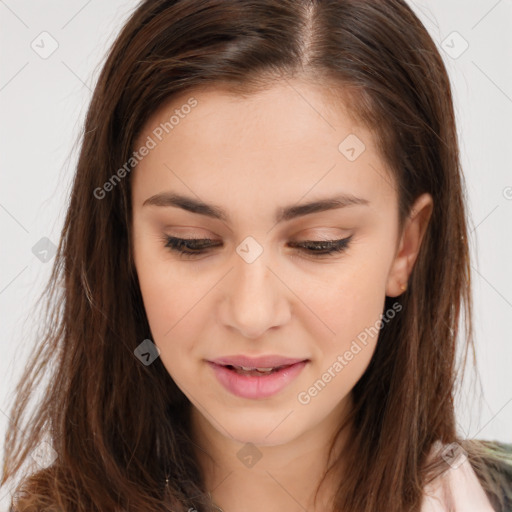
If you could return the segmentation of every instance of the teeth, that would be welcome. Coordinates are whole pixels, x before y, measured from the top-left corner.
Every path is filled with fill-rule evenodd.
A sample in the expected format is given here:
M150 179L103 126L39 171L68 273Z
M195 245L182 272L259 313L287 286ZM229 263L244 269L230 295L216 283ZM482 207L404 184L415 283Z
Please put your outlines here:
M242 366L238 368L240 368L245 371L258 370L256 371L264 372L268 372L273 370L275 368L256 368L244 367Z

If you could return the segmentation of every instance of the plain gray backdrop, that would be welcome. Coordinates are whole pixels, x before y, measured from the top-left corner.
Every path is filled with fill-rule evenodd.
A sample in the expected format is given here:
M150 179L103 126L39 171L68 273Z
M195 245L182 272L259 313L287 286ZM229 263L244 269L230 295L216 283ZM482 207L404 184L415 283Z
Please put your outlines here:
M51 246L58 243L78 150L75 145L97 77L108 48L137 2L130 0L74 0L60 1L0 0L0 168L1 172L0 205L0 225L3 239L0 266L1 347L0 434L2 440L9 421L8 408L17 379L36 341L37 322L30 309L48 279L52 262ZM512 315L512 75L512 0L449 1L445 0L415 0L409 2L436 42L445 61L452 81L470 214L475 334L478 370L481 377L481 388L469 369L457 401L458 429L464 437L512 442L512 338L509 332ZM0 509L7 509L7 492L0 489Z

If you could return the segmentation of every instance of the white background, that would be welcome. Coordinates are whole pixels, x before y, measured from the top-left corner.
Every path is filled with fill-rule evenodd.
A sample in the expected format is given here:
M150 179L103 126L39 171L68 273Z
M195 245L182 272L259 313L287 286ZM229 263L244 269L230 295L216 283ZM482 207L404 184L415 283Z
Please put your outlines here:
M44 264L32 253L32 247L45 236L57 246L77 155L77 139L94 85L108 48L137 2L124 0L66 0L56 1L0 0L0 166L1 174L0 203L0 225L2 236L0 287L1 335L0 442L9 421L7 399L12 397L16 380L35 341L35 322L30 309L48 277L53 260ZM410 3L436 41L445 60L453 85L462 155L470 209L475 332L478 368L482 387L469 370L457 406L459 432L465 437L512 442L512 337L509 330L512 317L512 137L512 0L449 1L445 0L416 0ZM30 46L40 40L45 30L58 42L58 49L44 60ZM0 505L6 491L0 489Z

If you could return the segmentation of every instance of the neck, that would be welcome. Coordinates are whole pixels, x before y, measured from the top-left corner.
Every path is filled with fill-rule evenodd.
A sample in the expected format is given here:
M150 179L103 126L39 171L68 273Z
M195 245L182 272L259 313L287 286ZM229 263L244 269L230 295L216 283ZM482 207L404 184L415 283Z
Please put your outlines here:
M341 421L352 407L351 395L349 395L319 424L315 424L298 435L281 444L267 445L255 440L254 445L249 439L241 440L230 437L224 431L216 429L193 405L191 409L191 428L196 454L203 476L204 483L214 502L226 512L233 510L243 510L247 512L266 510L309 511L325 511L333 508L331 504L336 488L336 479L340 477L340 471L331 472L321 486L316 501L315 493L329 465L337 459L349 436L349 428L344 428L337 439L336 445L329 460L329 448Z

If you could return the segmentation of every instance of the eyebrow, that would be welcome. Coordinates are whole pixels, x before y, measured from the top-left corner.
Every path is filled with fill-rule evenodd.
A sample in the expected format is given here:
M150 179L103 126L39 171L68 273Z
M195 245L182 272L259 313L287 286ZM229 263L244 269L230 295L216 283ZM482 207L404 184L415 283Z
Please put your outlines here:
M298 205L294 205L278 208L275 214L275 222L278 223L291 220L298 217L325 211L357 205L368 205L371 203L366 199L360 198L350 194L340 194L335 196L319 199L311 202ZM150 197L144 201L143 206L151 205L161 207L177 207L193 213L206 216L229 223L230 221L229 215L220 207L212 204L208 204L194 198L174 193L160 193Z

